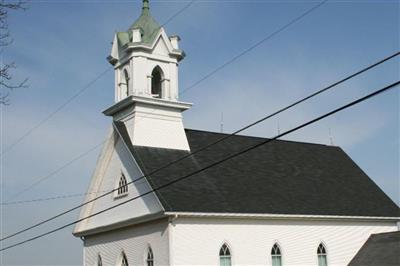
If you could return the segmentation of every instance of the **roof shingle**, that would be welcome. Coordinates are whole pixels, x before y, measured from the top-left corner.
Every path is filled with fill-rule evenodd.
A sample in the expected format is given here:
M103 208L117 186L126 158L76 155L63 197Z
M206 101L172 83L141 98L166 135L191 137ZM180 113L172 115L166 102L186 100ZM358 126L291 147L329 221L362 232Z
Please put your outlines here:
M400 231L386 233L376 234L371 235L367 241L348 265L351 266L396 266L400 265Z
M156 192L166 211L226 213L280 214L361 216L400 217L400 209L347 155L340 147L278 140L269 143L160 190ZM218 144L185 159L148 177L149 183L155 188L180 177L191 173L227 156L264 141L264 138L244 136L233 136ZM117 129L126 141L144 174L149 173L167 164L188 154L188 151L132 146L124 124L117 122ZM225 136L225 134L186 129L186 133L191 150L195 151Z

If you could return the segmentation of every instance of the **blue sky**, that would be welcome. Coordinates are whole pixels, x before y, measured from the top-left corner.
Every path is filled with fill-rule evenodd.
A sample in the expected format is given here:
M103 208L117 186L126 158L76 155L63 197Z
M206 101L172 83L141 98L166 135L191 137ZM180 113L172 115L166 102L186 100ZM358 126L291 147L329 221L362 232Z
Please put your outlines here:
M219 131L221 115L223 111L225 132L231 132L259 118L390 54L399 50L399 1L330 1L317 10L184 94L180 100L194 103L193 108L185 113L184 124L189 128ZM11 96L11 105L2 108L2 148L6 147L109 67L106 58L110 51L114 32L126 30L139 15L141 1L32 1L26 11L11 12L9 20L14 42L3 54L5 61L14 60L18 65L15 78L29 77L29 88L14 90ZM187 55L180 65L180 90L186 88L237 54L279 28L319 1L203 1L199 0L164 27L169 35L178 34L182 38L181 45ZM111 120L100 113L114 101L114 75L111 70L98 81L3 157L2 180L1 185L3 201L102 141L106 136ZM398 88L289 136L285 139L330 144L330 133L334 144L342 147L353 159L395 202L399 203L399 94ZM278 123L281 132L399 79L399 59L396 59L340 86L328 93L245 132L250 135L271 137L278 133ZM82 242L71 235L70 228L49 237L3 253L1 258L4 265L80 265L82 257ZM32 199L85 192L99 152L98 148L14 200ZM5 235L81 202L82 197L2 207L2 230ZM161 24L189 1L150 1L152 14ZM78 213L73 213L50 225L16 239L20 240L77 218Z

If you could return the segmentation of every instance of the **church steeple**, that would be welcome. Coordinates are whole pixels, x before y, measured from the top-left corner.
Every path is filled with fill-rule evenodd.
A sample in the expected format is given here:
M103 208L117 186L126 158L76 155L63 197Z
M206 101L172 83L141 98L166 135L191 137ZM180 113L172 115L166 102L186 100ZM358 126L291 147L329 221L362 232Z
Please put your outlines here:
M178 101L179 92L178 81L178 64L185 56L184 52L179 49L179 36L168 37L164 29L150 14L149 0L143 0L143 4L141 14L137 20L131 25L127 31L115 33L111 54L108 59L115 69L115 99L116 103L104 112L107 116L113 116L114 120L124 121L131 134L132 143L136 145L189 150L183 126L181 113L192 105ZM136 123L137 117L142 117L140 123Z
M149 0L143 0L143 5L142 9L144 13L145 10L147 13L150 8L149 5Z
M151 16L150 12L149 1L147 0L143 0L143 5L141 14L139 18L132 24L128 30L128 34L129 32L132 39L132 34L135 29L139 29L141 36L140 42L142 42L148 44L152 43L152 42L157 35L158 32L160 31L161 27L155 19ZM136 39L135 39L135 41L140 41Z

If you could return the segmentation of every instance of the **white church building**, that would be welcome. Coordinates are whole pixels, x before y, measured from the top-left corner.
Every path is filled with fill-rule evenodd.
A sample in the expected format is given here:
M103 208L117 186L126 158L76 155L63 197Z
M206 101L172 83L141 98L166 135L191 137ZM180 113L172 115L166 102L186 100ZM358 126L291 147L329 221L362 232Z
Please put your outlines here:
M182 113L190 108L192 104L179 101L178 67L185 54L179 47L179 36L167 36L164 29L150 15L148 0L143 0L142 14L126 32L116 32L111 53L108 59L115 69L115 103L103 113L113 118L113 125L97 163L85 202L95 198L93 192L116 191L86 205L81 210L81 218L119 204L116 208L82 221L75 228L73 234L83 240L84 266L112 266L211 265L229 266L260 265L279 266L288 265L343 266L349 263L372 234L396 231L400 215L399 208L352 160L341 148L316 144L277 140L203 171L199 170L234 153L261 142L263 138L244 136L234 136L193 155L189 154L226 136L221 133L184 129ZM193 172L198 173L156 191L151 191Z

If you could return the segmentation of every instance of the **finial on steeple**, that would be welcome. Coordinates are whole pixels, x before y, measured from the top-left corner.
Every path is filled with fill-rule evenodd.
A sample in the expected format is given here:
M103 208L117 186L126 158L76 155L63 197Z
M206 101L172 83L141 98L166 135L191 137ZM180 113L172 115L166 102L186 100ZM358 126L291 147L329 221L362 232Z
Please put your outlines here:
M143 0L143 5L142 9L145 10L149 10L149 0Z

